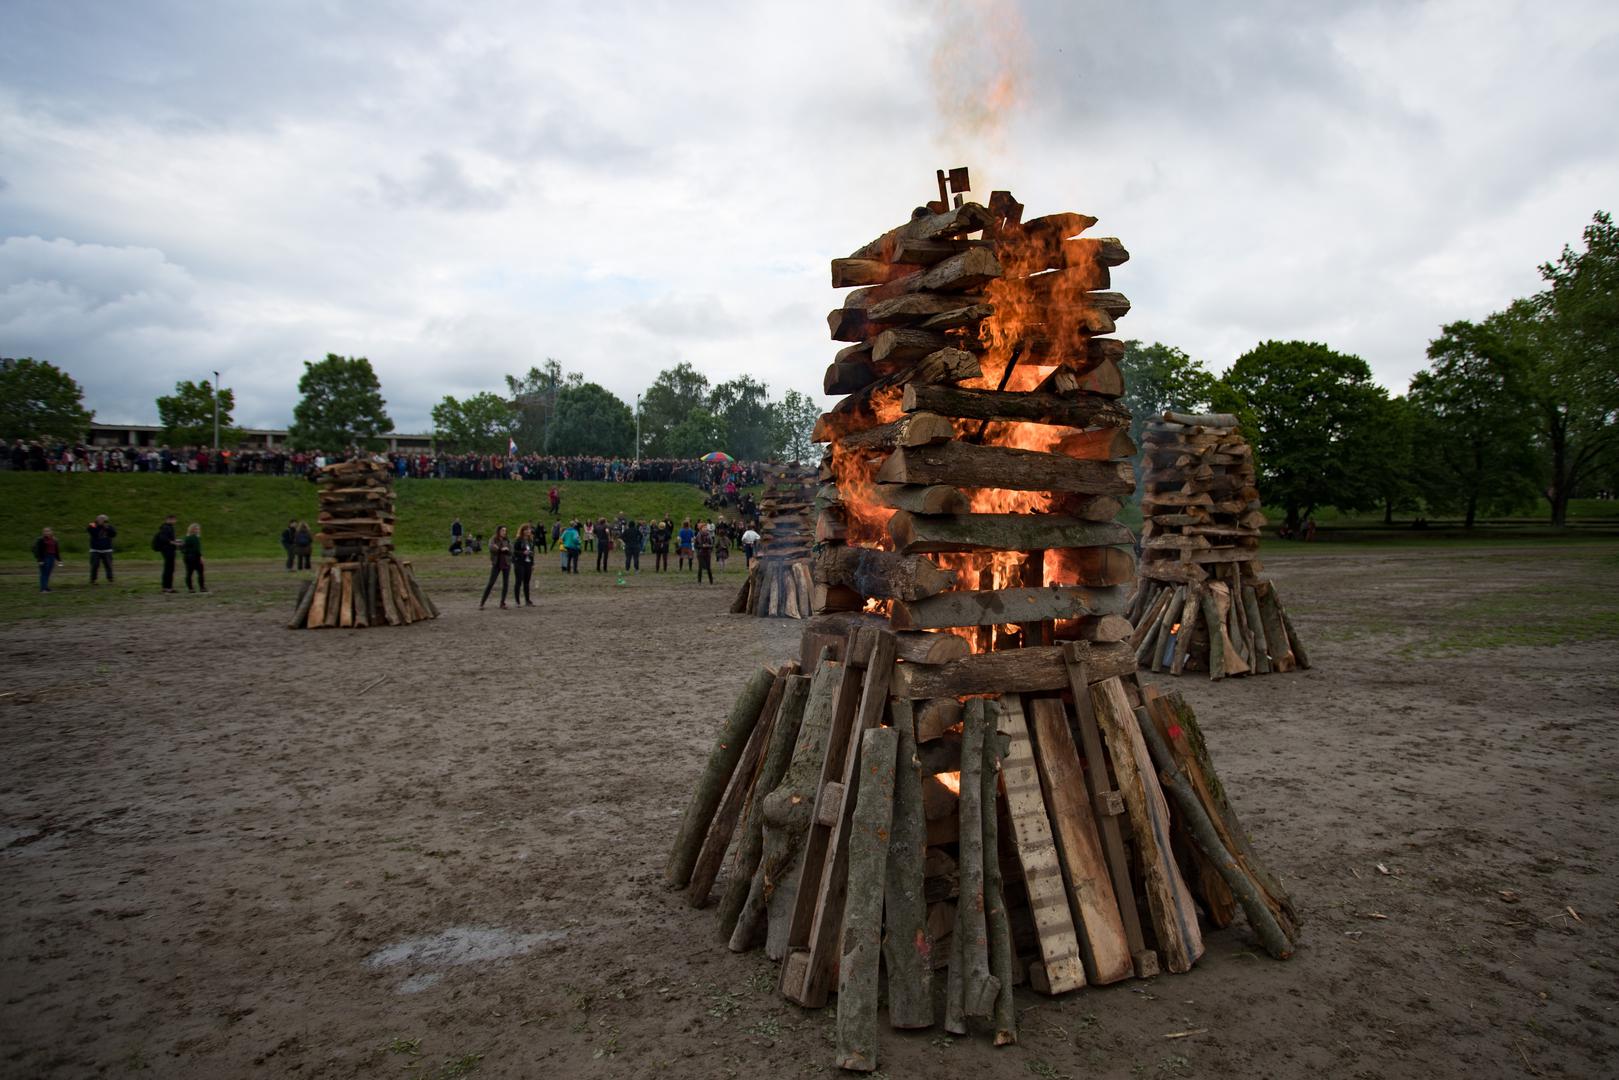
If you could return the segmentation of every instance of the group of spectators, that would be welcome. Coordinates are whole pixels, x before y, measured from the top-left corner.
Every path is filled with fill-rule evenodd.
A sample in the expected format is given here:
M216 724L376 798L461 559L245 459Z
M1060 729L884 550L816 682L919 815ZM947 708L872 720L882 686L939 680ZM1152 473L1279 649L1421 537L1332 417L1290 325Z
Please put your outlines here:
M676 571L695 570L698 582L714 583L714 562L724 572L731 549L741 548L746 565L751 565L761 536L747 520L684 520L678 528L669 514L658 520L640 521L620 514L614 522L600 516L594 523L553 521L549 529L525 521L513 537L505 524L497 525L487 544L491 567L479 608L485 607L498 580L501 588L499 606L504 609L514 575L513 602L520 606L532 606L531 582L538 555L550 550L557 552L560 573L580 574L581 553L594 551L596 573L612 572L612 552L622 553L622 573L640 573L642 552L651 550L654 572L668 572L671 552L676 556ZM485 544L480 534L469 537L459 518L452 520L450 551L453 555L481 551Z
M183 557L188 592L207 592L200 525L192 522L183 537L177 534L175 514L167 514L152 537L151 546L162 558L160 589L165 594L176 594L175 577L177 557ZM91 586L96 586L103 573L108 584L114 584L114 544L118 530L103 513L86 525L90 558L89 579ZM32 550L39 572L39 592L51 593L50 583L56 567L62 562L60 545L53 529L47 525L33 543Z
M718 496L734 495L739 488L762 482L758 464L738 462L706 462L690 459L644 459L638 462L618 457L428 453L401 451L381 455L399 479L516 479L553 482L571 480L693 483ZM63 472L139 472L185 474L308 476L321 466L350 456L329 454L321 450L255 449L213 449L206 447L112 447L18 441L9 448L9 466L16 471Z

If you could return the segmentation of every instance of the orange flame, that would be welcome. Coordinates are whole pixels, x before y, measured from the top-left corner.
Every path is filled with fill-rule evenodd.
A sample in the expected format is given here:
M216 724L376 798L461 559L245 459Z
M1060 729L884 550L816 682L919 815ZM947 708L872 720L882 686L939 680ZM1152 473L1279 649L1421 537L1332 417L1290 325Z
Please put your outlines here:
M961 784L961 775L959 771L935 774L935 779L952 793L959 796Z

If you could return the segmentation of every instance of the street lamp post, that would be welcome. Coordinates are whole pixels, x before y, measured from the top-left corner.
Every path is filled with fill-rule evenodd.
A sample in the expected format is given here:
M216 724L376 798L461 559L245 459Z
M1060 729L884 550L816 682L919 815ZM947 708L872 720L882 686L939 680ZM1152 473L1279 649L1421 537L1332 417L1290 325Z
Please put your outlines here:
M213 449L217 453L220 448L219 417L219 381L220 375L219 371L214 371L213 397L214 429Z

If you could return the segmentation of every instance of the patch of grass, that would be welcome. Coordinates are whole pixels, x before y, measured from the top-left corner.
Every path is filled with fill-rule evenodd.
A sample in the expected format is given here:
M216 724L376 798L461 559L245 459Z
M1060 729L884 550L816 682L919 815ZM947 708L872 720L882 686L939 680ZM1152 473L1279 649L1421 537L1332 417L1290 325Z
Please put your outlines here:
M484 1054L468 1054L457 1058L448 1059L431 1075L436 1080L451 1080L455 1078L467 1076L478 1069Z
M1054 1066L1048 1062L1037 1059L1033 1059L1026 1062L1026 1067L1029 1072L1043 1080L1072 1080L1071 1074L1061 1072Z
M707 1014L715 1019L726 1020L739 1011L743 995L734 990L725 990L714 984L709 984L707 988Z
M1430 656L1442 656L1468 651L1509 646L1548 646L1619 638L1619 589L1598 587L1559 590L1554 600L1542 590L1525 588L1493 593L1457 606L1444 619L1443 630L1412 647L1414 651Z
M422 1038L407 1039L403 1037L395 1037L387 1044L386 1051L392 1054L401 1054L413 1056L417 1056L421 1053L420 1046Z
M0 471L0 501L9 511L0 518L0 561L32 563L31 546L43 525L53 527L69 565L87 565L86 523L105 512L119 531L114 550L119 565L160 564L149 543L166 512L178 515L181 532L190 521L200 523L207 557L285 560L278 537L290 518L315 522L317 509L316 486L305 480L259 476L181 476L158 474L65 474ZM445 552L452 518L459 516L467 532L491 536L497 523L513 529L525 521L551 523L547 500L550 482L407 479L396 484L396 547L403 555ZM615 518L621 512L640 521L670 513L678 525L683 518L714 517L702 504L703 492L693 484L570 482L560 483L562 519Z

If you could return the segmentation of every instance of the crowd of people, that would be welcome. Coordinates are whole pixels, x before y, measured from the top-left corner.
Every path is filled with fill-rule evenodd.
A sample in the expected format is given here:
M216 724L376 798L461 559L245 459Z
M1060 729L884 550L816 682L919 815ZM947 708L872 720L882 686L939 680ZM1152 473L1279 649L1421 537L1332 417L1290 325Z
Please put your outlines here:
M642 553L651 552L653 573L668 573L671 553L676 559L676 572L695 571L697 581L713 583L715 563L723 573L733 549L741 552L745 567L750 566L761 540L755 522L745 518L734 520L684 519L678 528L669 514L658 520L640 521L621 514L613 521L601 516L592 522L554 520L549 528L524 521L513 536L505 524L497 525L487 543L480 534L469 534L458 517L451 522L449 551L452 555L475 554L487 547L491 569L478 606L485 607L498 581L500 588L499 606L506 609L508 592L517 606L532 606L532 577L540 554L556 552L559 573L579 575L582 554L593 552L595 573L613 573L615 551L622 560L621 574L640 574Z
M760 466L745 462L705 462L694 459L634 459L594 456L464 454L397 451L380 455L399 479L514 479L536 481L678 482L696 484L719 495L761 482ZM321 466L352 456L315 450L263 449L213 449L206 447L114 447L18 441L13 442L6 460L13 470L44 472L130 472L183 474L310 476Z

